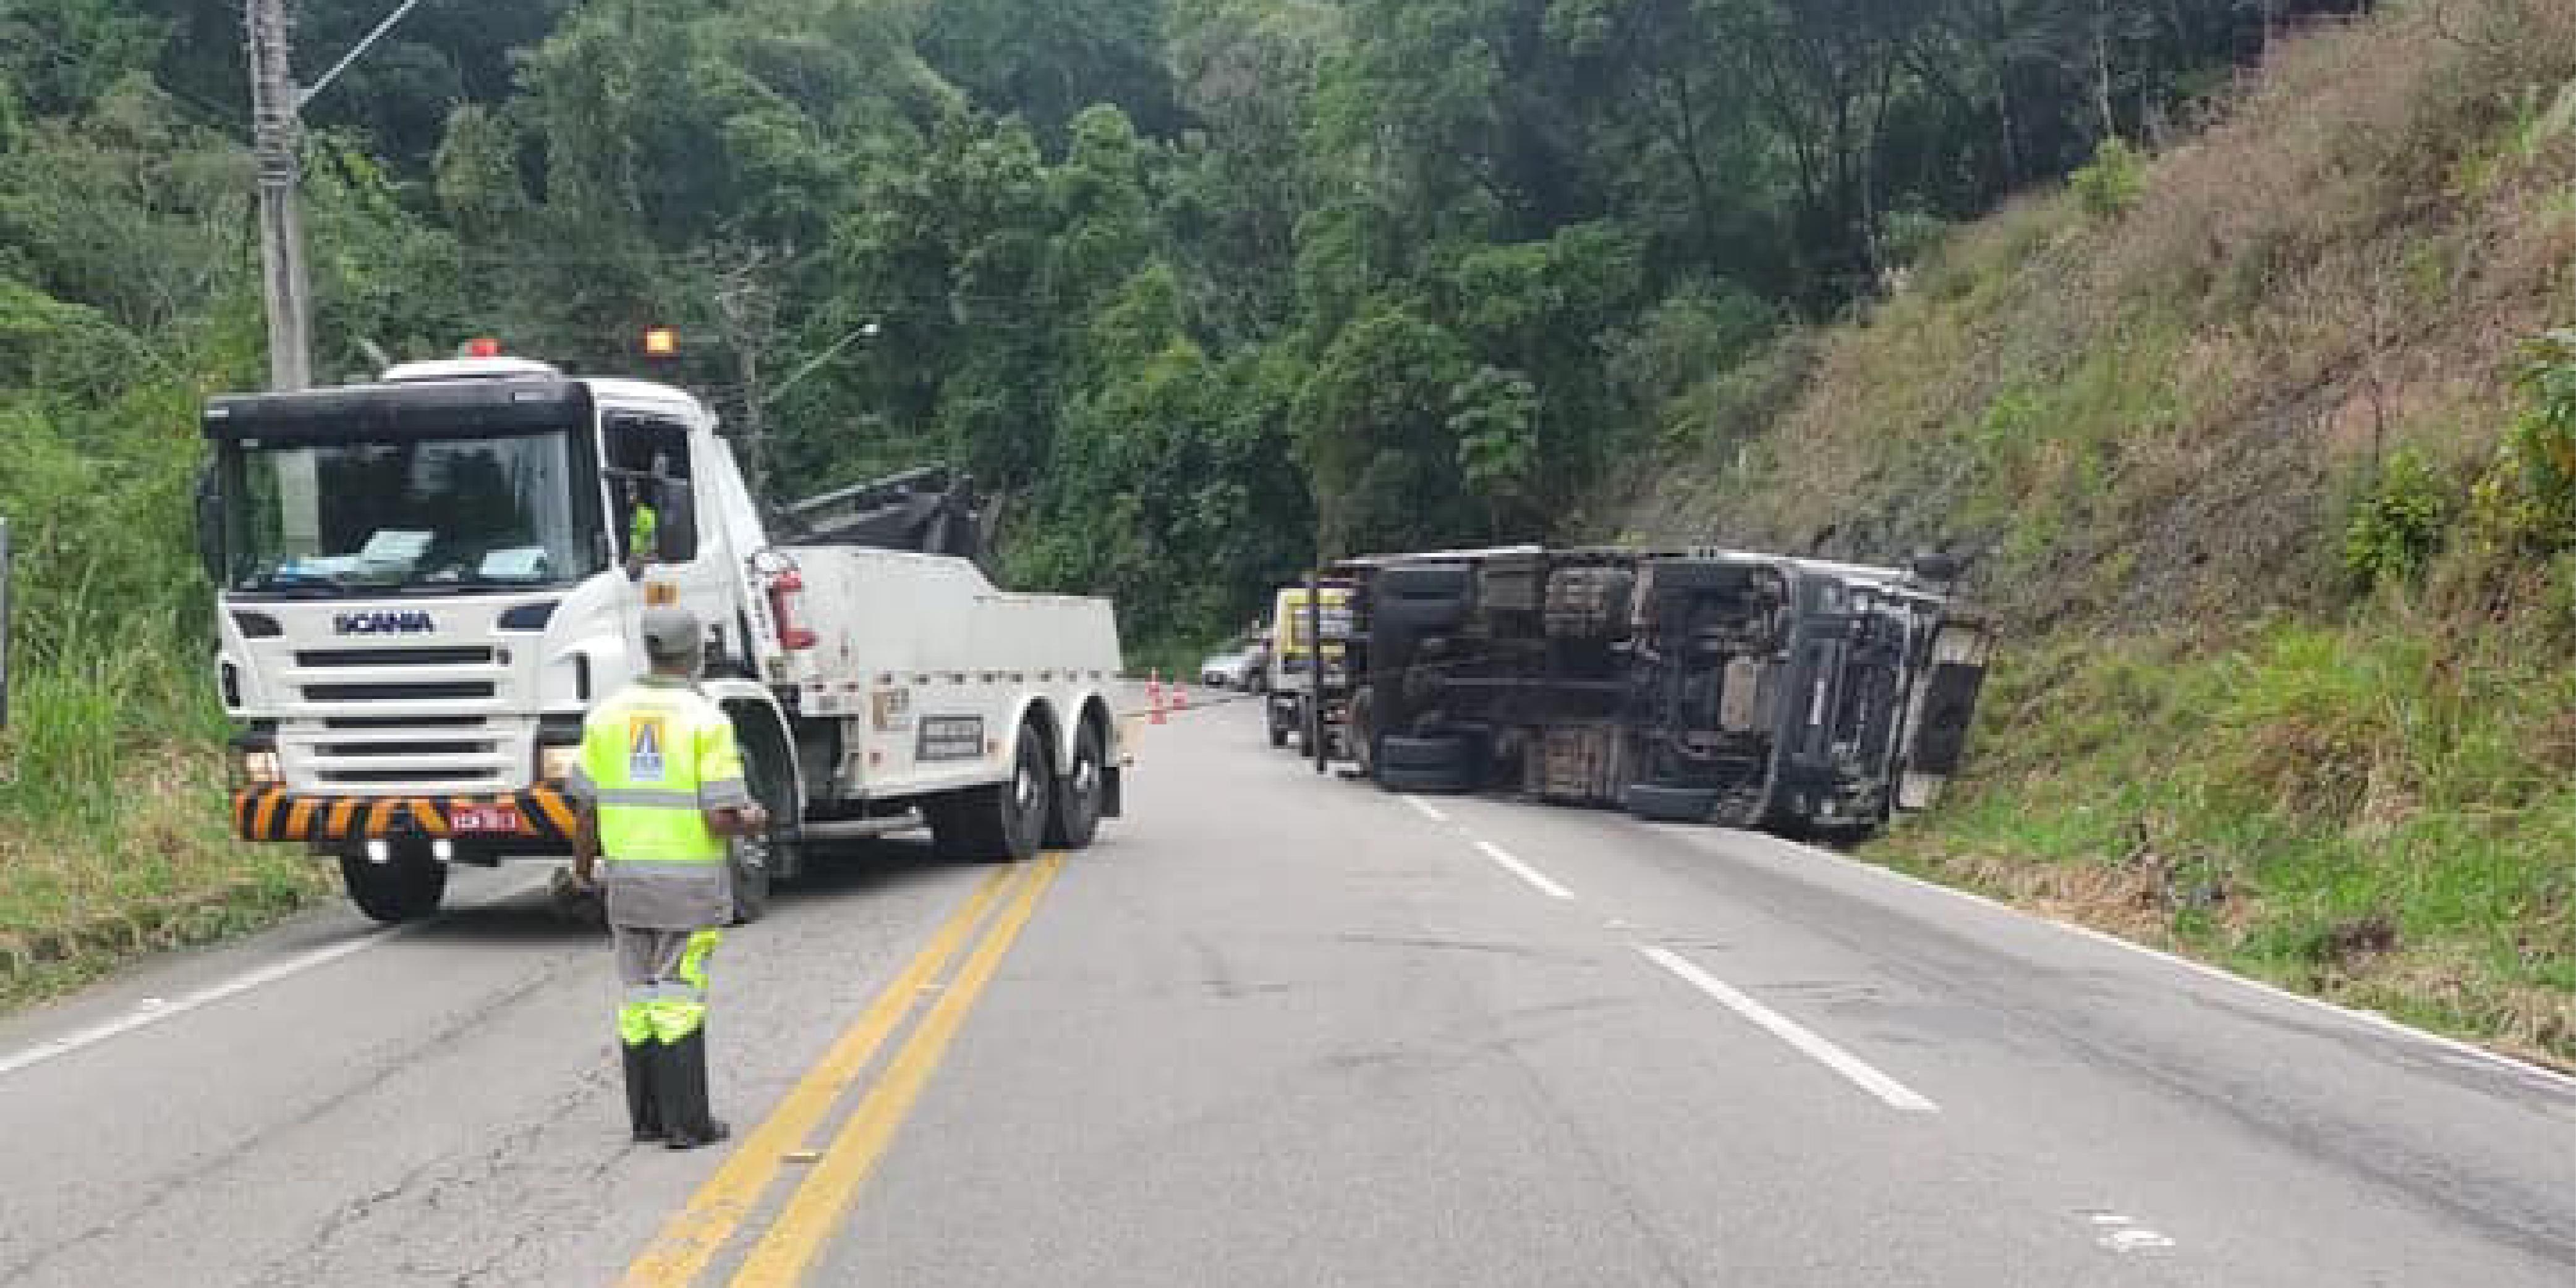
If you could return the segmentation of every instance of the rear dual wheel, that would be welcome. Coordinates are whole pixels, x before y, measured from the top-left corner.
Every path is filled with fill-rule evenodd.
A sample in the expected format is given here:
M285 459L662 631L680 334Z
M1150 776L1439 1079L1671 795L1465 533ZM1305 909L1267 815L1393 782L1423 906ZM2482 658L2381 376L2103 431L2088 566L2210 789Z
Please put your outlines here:
M1053 778L1053 797L1044 832L1046 845L1063 849L1083 849L1095 840L1101 817L1106 784L1105 739L1098 724L1085 720L1076 736L1073 763L1068 772Z
M1002 783L952 794L934 803L929 811L935 849L946 859L985 862L1017 862L1035 856L1047 832L1056 790L1043 738L1033 726L1023 724L1016 735L1011 776Z

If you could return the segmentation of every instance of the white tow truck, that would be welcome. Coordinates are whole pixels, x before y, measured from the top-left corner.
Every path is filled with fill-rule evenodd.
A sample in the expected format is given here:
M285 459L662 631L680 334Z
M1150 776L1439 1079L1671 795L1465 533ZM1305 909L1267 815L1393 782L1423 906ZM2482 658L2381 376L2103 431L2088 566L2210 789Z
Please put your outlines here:
M759 916L773 879L793 879L811 843L927 827L943 856L999 861L1089 845L1102 818L1119 816L1127 754L1112 699L1122 661L1111 606L1103 599L1002 593L978 566L981 529L971 484L931 469L762 515L709 408L682 389L638 380L568 377L544 363L490 355L393 367L372 384L211 399L202 416L214 457L199 498L199 535L219 596L221 696L235 724L233 826L243 840L301 844L338 861L352 901L383 922L423 917L440 904L449 865L568 854L574 814L562 794L587 708L641 672L640 617L647 604L680 603L708 626L707 693L732 715L753 788L776 821L768 839L735 847L737 916Z

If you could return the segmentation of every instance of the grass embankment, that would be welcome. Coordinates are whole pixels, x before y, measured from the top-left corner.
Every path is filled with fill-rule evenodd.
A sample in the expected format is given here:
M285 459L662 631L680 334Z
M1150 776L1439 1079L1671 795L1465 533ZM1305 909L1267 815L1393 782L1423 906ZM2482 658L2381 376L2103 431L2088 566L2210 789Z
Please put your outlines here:
M2531 640L2464 637L2394 608L2363 625L2250 625L2231 643L2204 637L2137 638L2105 646L2067 640L2019 651L1997 676L1972 772L1948 807L1875 848L1883 860L2147 942L2214 960L2269 980L2576 1068L2576 672Z
M1704 535L1879 559L1937 542L1978 553L1973 592L2000 612L2010 637L1972 747L1972 770L1947 807L1878 848L1882 858L2334 997L2573 1065L2576 1058L2576 570L2576 344L2535 355L2524 341L2576 319L2576 9L2553 0L2406 5L2283 43L2261 76L2152 158L2112 148L2064 193L2033 198L1958 233L1867 319L1784 343L1768 370L1719 380L1672 409L1670 478L1651 487L1631 527L1659 538ZM1805 375L1781 395L1778 367Z
M296 849L231 844L210 638L212 598L190 548L195 406L207 389L237 384L241 359L195 354L213 375L131 381L88 313L65 306L12 315L0 299L0 329L25 342L26 370L0 363L0 515L12 520L11 725L0 737L0 1008L56 994L147 951L213 939L263 923L329 889L325 871Z
M0 791L0 1009L57 995L144 953L220 939L266 923L331 889L326 870L295 848L242 846L229 840L218 722L209 702L196 712L159 675L163 662L130 654L107 656L80 670L56 665L24 679L13 699L13 727L0 749L15 777Z

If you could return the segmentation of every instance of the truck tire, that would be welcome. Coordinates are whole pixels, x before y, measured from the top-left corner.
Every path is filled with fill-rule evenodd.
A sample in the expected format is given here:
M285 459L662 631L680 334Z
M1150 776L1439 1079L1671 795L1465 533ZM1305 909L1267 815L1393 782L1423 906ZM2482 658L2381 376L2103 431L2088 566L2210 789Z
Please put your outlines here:
M1372 616L1379 629L1405 635L1439 634L1454 629L1466 620L1473 599L1474 571L1464 564L1425 564L1387 567L1378 574L1372 589Z
M1411 736L1389 734L1377 739L1374 750L1373 777L1385 791L1401 793L1461 794L1474 789L1471 740L1457 735Z
M1716 789L1665 786L1652 784L1633 784L1625 790L1623 804L1632 815L1648 821L1698 823L1707 821L1718 802L1719 793Z
M1400 794L1465 794L1473 789L1464 768L1437 769L1398 768L1380 764L1374 774L1374 779L1384 791Z
M1089 847L1095 839L1101 817L1105 779L1105 740L1097 723L1085 719L1077 732L1072 771L1054 778L1052 807L1045 825L1045 843L1052 847L1077 850Z
M345 853L339 858L345 889L353 904L368 917L385 924L397 924L435 914L441 903L447 878L447 867L433 859L426 841L393 842L390 856L384 863L373 862L363 853Z
M1270 747L1274 749L1282 749L1288 745L1290 730L1287 722L1283 717L1277 703L1270 703L1267 709L1268 738Z
M1379 768L1390 770L1437 770L1463 773L1469 765L1470 743L1467 738L1455 735L1411 736L1389 734L1380 739L1376 752L1376 762Z
M773 848L767 837L734 837L728 845L728 864L733 925L746 925L760 920L768 909L773 882Z
M945 858L978 862L1018 862L1035 856L1047 829L1052 779L1042 738L1033 726L1023 724L1016 735L1012 777L1004 783L955 793L933 803L930 814L935 849Z

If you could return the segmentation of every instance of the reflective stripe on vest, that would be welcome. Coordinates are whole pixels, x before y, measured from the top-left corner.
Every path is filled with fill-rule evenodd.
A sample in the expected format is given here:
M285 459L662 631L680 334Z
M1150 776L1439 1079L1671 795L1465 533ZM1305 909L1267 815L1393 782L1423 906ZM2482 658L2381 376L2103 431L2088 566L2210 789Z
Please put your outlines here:
M725 797L739 791L744 772L730 723L717 705L684 685L647 683L629 687L595 709L585 721L581 766L597 794L600 849L614 866L632 872L642 864L720 864L727 855L726 841L708 829L703 813L708 796Z

